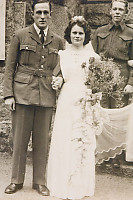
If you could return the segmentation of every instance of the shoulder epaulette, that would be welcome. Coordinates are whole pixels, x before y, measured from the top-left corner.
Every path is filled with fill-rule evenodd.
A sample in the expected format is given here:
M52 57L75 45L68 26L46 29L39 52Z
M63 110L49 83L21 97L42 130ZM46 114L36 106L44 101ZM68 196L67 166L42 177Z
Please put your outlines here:
M98 27L103 27L109 24L103 24Z

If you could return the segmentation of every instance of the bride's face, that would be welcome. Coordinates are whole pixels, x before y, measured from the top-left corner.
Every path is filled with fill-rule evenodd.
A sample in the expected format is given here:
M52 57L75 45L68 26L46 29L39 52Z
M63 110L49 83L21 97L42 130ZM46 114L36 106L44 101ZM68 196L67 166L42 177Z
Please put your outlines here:
M73 26L71 30L70 36L72 44L73 45L77 47L83 46L83 45L85 38L85 34L84 29L76 24L76 25Z

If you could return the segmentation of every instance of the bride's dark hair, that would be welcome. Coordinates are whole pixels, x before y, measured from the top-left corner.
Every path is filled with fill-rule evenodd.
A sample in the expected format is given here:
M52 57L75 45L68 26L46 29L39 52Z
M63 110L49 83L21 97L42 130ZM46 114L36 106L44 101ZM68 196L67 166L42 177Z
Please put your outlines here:
M74 25L78 25L78 26L82 27L85 33L85 39L83 45L87 45L85 44L89 43L90 39L91 30L89 25L88 24L88 23L84 18L83 16L76 16L72 18L69 23L66 29L65 28L64 37L69 44L73 43L71 42L71 38L70 36L71 30Z

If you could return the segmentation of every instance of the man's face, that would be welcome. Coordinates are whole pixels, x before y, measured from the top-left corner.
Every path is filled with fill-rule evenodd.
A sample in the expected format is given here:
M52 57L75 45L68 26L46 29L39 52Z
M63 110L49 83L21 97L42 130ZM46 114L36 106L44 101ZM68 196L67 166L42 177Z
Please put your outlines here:
M116 24L119 24L124 18L126 13L125 4L123 2L115 1L112 3L112 9L111 7L110 13L112 17L112 21Z
M49 3L37 3L34 8L34 9L33 17L35 24L39 27L37 28L44 29L47 27L50 16L50 12Z

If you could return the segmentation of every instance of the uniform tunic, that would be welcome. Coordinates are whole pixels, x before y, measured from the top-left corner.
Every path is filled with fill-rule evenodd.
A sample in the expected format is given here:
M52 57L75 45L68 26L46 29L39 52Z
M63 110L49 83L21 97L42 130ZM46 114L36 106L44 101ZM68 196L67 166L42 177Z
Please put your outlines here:
M129 27L124 23L122 23L118 26L117 27L111 22L110 24L103 26L97 29L92 40L92 44L94 49L96 53L101 54L101 53L105 55L105 57L109 58L113 58L115 62L119 64L120 66L121 75L122 77L123 75L125 84L123 85L123 89L127 84L132 85L133 85L133 69L128 66L127 63L128 60L132 60L133 58L133 29ZM104 102L105 107L116 107L117 102L113 102L113 105L108 105L110 104L109 102L107 106L106 104L107 98ZM126 105L128 100L128 96L127 95L123 97L123 101L125 104Z
M63 50L63 43L60 37L54 34L49 30L48 31L47 39L44 44L42 44L38 35L32 24L31 26L18 31L16 33L13 38L11 43L8 57L5 71L4 88L4 97L6 98L11 96L15 96L16 103L27 105L36 105L48 107L52 107L55 103L55 92L51 86L51 81L53 72L57 64L58 50Z
M12 177L11 182L17 184L23 183L24 179L26 162L26 154L29 140L32 132L33 163L33 183L38 184L44 185L48 150L49 138L49 132L51 123L53 106L55 105L55 91L53 90L51 85L52 75L58 75L59 70L57 70L58 62L58 50L63 49L63 43L62 39L58 36L54 34L48 29L46 40L43 45L33 25L32 26L17 31L14 36L11 42L7 61L6 65L4 81L4 98L14 97L16 102L15 111L12 112L12 121L13 143L13 158Z

